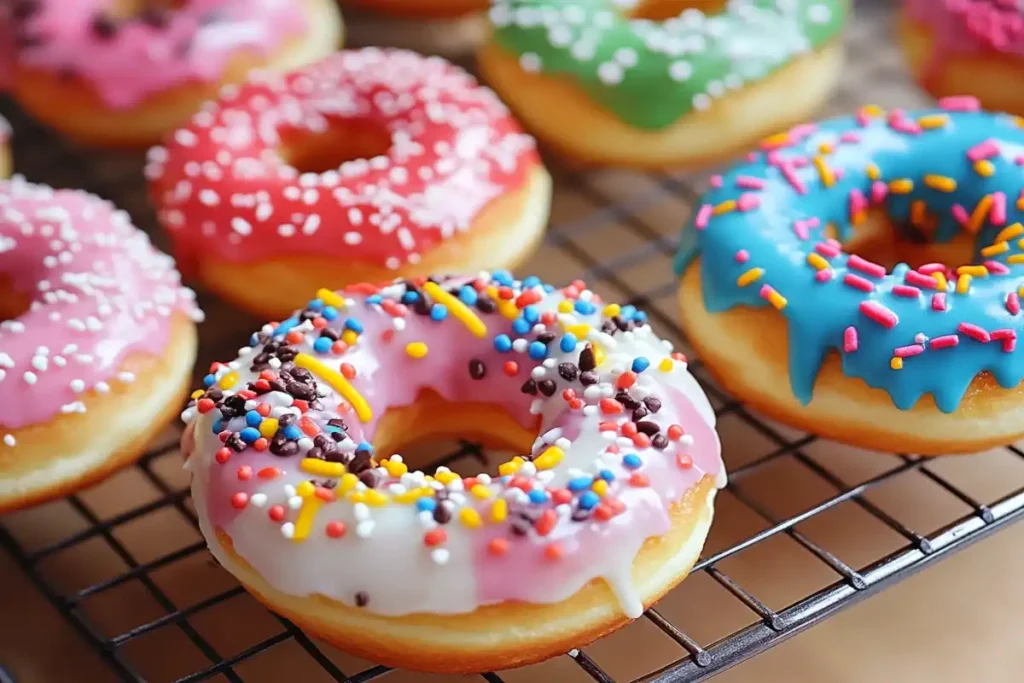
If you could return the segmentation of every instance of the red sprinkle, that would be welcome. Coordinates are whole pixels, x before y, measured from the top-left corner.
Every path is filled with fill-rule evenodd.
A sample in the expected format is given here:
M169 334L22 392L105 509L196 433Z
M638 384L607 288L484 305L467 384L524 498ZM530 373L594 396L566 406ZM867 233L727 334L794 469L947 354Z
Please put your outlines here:
M564 551L560 543L556 542L549 544L545 547L544 552L546 558L553 561L561 559L564 555Z
M299 425L302 431L307 435L312 437L318 435L320 431L316 424L311 421L308 417L304 416L299 420Z
M553 502L557 505L570 503L573 498L572 492L564 488L557 489L549 490Z
M599 402L599 406L602 413L607 414L618 414L622 413L624 409L621 403L614 399L610 398L602 398Z
M506 375L510 376L514 376L519 372L519 367L517 363L513 361L506 361L503 366L503 370Z
M647 435L642 433L639 433L632 437L632 440L635 446L639 448L646 448L650 447L650 439Z
M630 371L626 371L619 376L616 382L617 389L627 389L633 386L636 381L636 373Z
M630 421L623 424L621 428L621 434L626 437L632 438L634 436L638 433L638 428L635 422Z
M1007 294L1006 301L1006 308L1011 314L1016 315L1020 312L1021 308L1019 296L1016 292L1011 292Z
M550 326L557 322L557 314L553 311L546 311L541 315L540 319L541 323L546 326Z
M253 448L257 451L261 452L266 451L269 447L269 442L266 438L260 437L253 444Z
M231 457L232 453L231 449L226 447L222 447L216 452L215 456L215 460L220 464L225 464Z
M933 349L943 349L957 346L959 343L959 336L954 334L955 335L946 335L934 338L929 341L929 346Z
M241 390L237 392L237 395L244 399L244 400L248 400L256 398L257 394L253 391L247 389L245 390Z
M677 466L684 470L689 469L693 467L693 461L691 456L687 454L683 453L679 453L676 457L676 462Z
M267 417L271 411L271 407L269 403L260 403L256 408L256 412L263 417Z
M938 311L946 311L946 294L941 292L939 293L935 293L932 298L932 309Z
M985 343L990 341L991 337L987 331L976 325L967 322L963 322L958 325L958 331L967 336L980 342Z
M537 291L533 289L529 289L520 294L516 299L515 303L518 308L523 308L528 305L534 304L540 301L541 297Z
M349 363L341 363L340 369L342 374L346 379L351 380L356 377L356 368Z
M261 469L257 472L257 476L262 479L266 479L271 480L277 478L280 474L280 470L275 467L266 467Z
M526 492L529 492L531 488L531 484L530 480L522 476L514 476L509 483L510 488L518 488Z
M843 349L845 353L851 353L856 352L859 347L859 342L857 330L853 326L849 326L844 331L844 338Z
M603 432L608 431L617 431L618 427L615 422L607 421L603 421L598 424L599 431Z
M558 518L557 514L553 509L549 508L542 513L535 526L535 529L538 535L545 536L549 534L554 528Z
M271 520L276 522L280 522L285 518L286 512L285 508L281 505L273 505L268 511L268 515Z
M197 401L196 407L199 413L204 414L209 412L215 408L215 402L208 398L202 398Z
M886 269L882 266L876 263L867 260L855 254L849 257L848 262L848 266L858 270L874 277L881 278L886 275Z
M325 530L328 537L333 538L341 538L347 533L347 528L343 521L331 520L326 526Z
M876 301L863 301L859 306L859 310L870 319L888 329L891 329L897 325L899 321L898 316L892 311Z
M331 502L337 499L336 498L335 492L322 486L317 486L315 489L314 494L317 498L326 502Z
M429 531L424 534L424 542L427 547L434 547L443 544L447 539L447 533L443 528L438 527Z
M925 347L920 344L916 344L898 347L894 350L894 356L901 358L912 357L924 353Z
M308 402L304 400L298 399L294 399L292 406L300 410L301 413L304 413L308 411Z
M564 400L569 401L577 397L575 390L571 388L567 388L563 391L562 396Z
M247 505L249 498L248 494L241 492L236 492L231 498L231 504L234 508L239 509L243 509Z
M253 471L251 466L247 465L243 465L238 468L237 472L237 476L239 480L244 481L251 479L253 475Z
M875 288L874 284L866 279L857 275L848 272L844 277L844 284L864 292L872 292Z
M581 399L577 399L570 400L569 405L572 410L579 410L584 407L584 403Z
M916 287L901 284L899 285L895 285L892 290L893 294L909 298L918 298L921 294L921 290Z
M686 433L682 426L677 424L673 424L668 427L667 431L667 435L669 439L674 440L678 440Z
M295 331L289 331L285 337L286 341L290 344L299 344L304 340L304 336L301 332Z
M749 260L750 256L747 250L742 249L737 251L734 258L737 262L741 264L745 263Z
M502 556L507 554L509 547L508 540L501 538L493 538L488 544L488 551L491 555L498 556Z
M646 487L650 484L647 476L643 474L635 472L630 477L629 482L631 486L638 487Z

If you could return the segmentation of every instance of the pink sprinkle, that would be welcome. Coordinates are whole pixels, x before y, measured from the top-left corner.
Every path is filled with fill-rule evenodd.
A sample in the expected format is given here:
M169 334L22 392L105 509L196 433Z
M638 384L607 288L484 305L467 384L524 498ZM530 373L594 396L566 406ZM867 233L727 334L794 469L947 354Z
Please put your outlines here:
M833 271L830 269L824 269L826 270L817 271L815 275L816 281L823 283L831 280L833 276Z
M982 328L976 325L962 321L958 327L958 331L982 343L988 343L991 339L990 334Z
M936 311L946 311L946 294L943 292L933 294L931 304L932 309Z
M1009 292L1007 295L1005 304L1008 311L1013 315L1018 315L1021 309L1019 295L1015 292Z
M994 157L998 154L998 148L994 140L988 139L968 150L967 156L972 162L976 162Z
M1016 345L1017 335L1015 331L1011 329L1001 329L992 332L991 337L994 340L998 340L1002 341L1002 348L1004 352L1010 352L1014 350Z
M946 265L939 263L930 263L919 266L918 271L930 276L934 273L939 272L946 273Z
M746 189L758 190L766 188L766 184L763 179L751 176L738 176L736 179L736 184L737 188Z
M815 250L820 254L828 258L834 258L840 253L840 249L837 247L825 242L815 244Z
M792 138L796 138L798 140L809 136L816 132L818 128L816 124L812 123L803 123L793 127L790 132Z
M810 160L804 156L794 156L791 160L792 165L796 168L802 168L807 166L810 164Z
M845 353L852 353L858 350L859 342L857 331L854 326L848 326L844 332L844 336L843 349Z
M840 136L840 141L844 143L854 143L859 142L861 138L860 134L855 131L849 131Z
M893 287L892 291L894 295L912 298L918 298L921 294L921 290L916 287L899 284Z
M867 200L864 194L858 189L854 189L850 191L849 200L849 212L851 219L855 219L861 212L867 208Z
M710 181L710 185L714 188L720 188L724 185L723 177L717 174L711 176Z
M758 158L757 153L755 152L749 152L746 157L746 160L751 163L756 162Z
M697 230L704 230L708 225L713 212L713 206L709 204L703 204L699 210L696 216L694 224Z
M969 222L970 216L964 207L959 204L954 204L951 208L951 212L954 218L961 226L965 226Z
M930 340L929 344L932 349L943 349L957 346L959 343L959 336L954 334L952 335L947 335L934 338Z
M862 110L857 112L856 117L857 123L862 127L866 127L870 124L871 118L868 114Z
M1016 165L1023 166L1024 166L1024 155L1020 155L1014 160Z
M923 131L916 122L903 118L903 111L898 111L899 116L890 116L889 124L892 129L903 134L915 135L919 134Z
M1003 275L1009 273L1009 268L1005 265L996 261L988 260L983 264L991 274L998 275Z
M1007 208L1007 198L1004 192L998 191L993 193L993 203L989 215L990 222L995 226L1000 226L1005 225L1007 216L1006 212Z
M976 97L970 96L953 96L943 98L939 100L939 106L948 111L971 112L976 112L981 110L980 102Z
M930 289L937 289L938 285L934 278L924 275L917 271L911 270L906 273L905 280L909 284Z
M854 269L858 270L874 277L881 278L886 275L886 269L880 265L869 261L855 254L849 257L848 262L848 266Z
M741 264L748 261L750 256L748 250L742 250L737 251L735 255L735 261Z
M845 170L841 168L837 168L832 171L834 176L837 181L842 180L845 175Z
M859 308L861 312L873 321L890 330L897 325L899 321L898 316L892 311L876 301L865 301L860 303Z
M801 240L809 240L809 231L808 233L809 221L799 220L794 221L793 228L794 231Z
M844 277L844 284L865 292L872 292L875 288L873 283L862 277L848 272Z
M776 151L771 151L766 154L766 161L768 165L775 166L781 166L787 163L780 152Z
M760 206L761 200L755 193L742 193L737 201L737 209L742 212L752 211L753 210Z
M894 351L894 356L901 358L912 357L920 354L925 351L925 347L920 344L916 344L907 346L897 347Z
M799 177L796 173L792 165L786 163L778 164L778 167L783 176L799 194L804 195L808 193L806 185Z
M883 203L888 194L888 186L883 181L874 181L872 185L871 194L871 200L873 204L878 205Z

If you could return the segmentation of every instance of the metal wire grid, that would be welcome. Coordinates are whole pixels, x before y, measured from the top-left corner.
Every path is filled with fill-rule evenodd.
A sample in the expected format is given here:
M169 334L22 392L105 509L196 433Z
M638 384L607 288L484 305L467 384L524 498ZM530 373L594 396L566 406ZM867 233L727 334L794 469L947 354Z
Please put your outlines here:
M634 683L679 683L705 680L1024 516L1024 486L988 503L977 499L930 466L929 460L905 454L892 459L888 470L852 484L807 451L818 439L811 435L790 436L754 415L715 386L698 360L689 365L717 406L718 418L731 414L769 441L771 449L731 471L728 492L766 525L761 531L701 559L695 568L721 586L750 612L752 624L704 646L654 608L643 616L679 645L677 662L635 679ZM213 679L242 682L237 665L285 642L294 641L334 681L362 683L384 677L390 670L382 666L344 672L321 647L284 618L274 616L280 627L275 634L226 657L190 623L190 619L245 592L236 585L189 605L177 605L153 579L153 572L206 551L202 541L168 549L164 555L145 561L139 561L114 532L129 523L169 509L196 528L196 517L189 505L187 488L170 483L157 467L162 458L178 458L174 440L146 454L135 468L161 495L155 500L104 519L77 494L66 501L87 525L85 529L39 548L28 549L0 519L0 547L11 556L52 605L102 657L118 678L127 681L147 681L123 646L161 629L178 629L204 655L208 665L177 679L177 683L189 683ZM676 329L672 311L658 303L675 291L676 283L670 273L654 287L639 288L619 273L673 253L676 241L672 233L662 234L641 217L645 209L668 194L692 206L701 180L691 175L661 174L646 177L651 189L623 200L608 190L607 179L595 181L598 173L563 167L552 161L559 188L572 191L597 207L570 221L554 224L546 243L582 265L581 278L597 280L623 293L630 303L646 309L662 332ZM7 106L17 132L15 145L19 171L33 179L61 186L81 185L128 208L141 226L159 235L145 202L137 156L104 155L100 164L95 153L70 147ZM831 571L834 582L778 611L722 570L722 562L780 534L787 536ZM905 540L898 550L856 569L799 530L806 521L846 503L857 506ZM867 492L914 470L969 507L971 512L927 533L918 532L864 496ZM859 58L860 77L845 81L832 109L847 110L861 101L864 80L876 92L888 82L903 86L894 63L877 50L878 33L890 14L884 3L861 6L860 22L851 35L851 52ZM759 500L748 483L756 472L783 460L794 462L834 488L833 494L793 516L778 516ZM122 573L69 593L63 592L40 571L40 563L94 539L101 539L128 568ZM82 601L131 582L139 582L165 613L158 617L110 637L82 611ZM594 258L585 247L588 234L613 221L632 233L642 245L607 260ZM215 339L205 338L200 367L210 358L223 356L253 323L211 300L203 303L216 316L234 316L238 328L221 331ZM591 680L614 683L612 676L582 649L568 655ZM481 447L464 442L431 465L452 465L467 459L487 462ZM1024 450L1008 446L1010 456L1024 461ZM498 673L480 674L491 683L505 680Z

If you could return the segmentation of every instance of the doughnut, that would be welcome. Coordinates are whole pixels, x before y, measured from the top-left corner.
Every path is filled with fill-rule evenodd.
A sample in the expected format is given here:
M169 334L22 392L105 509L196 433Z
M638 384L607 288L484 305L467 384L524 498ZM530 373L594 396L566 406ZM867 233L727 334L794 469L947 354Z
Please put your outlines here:
M841 33L849 11L849 0L758 0L732 3L665 1L633 2L633 12L624 15L622 0L497 0L492 8L493 38L479 53L482 76L503 96L531 132L559 151L588 163L656 168L710 163L745 149L753 141L807 116L818 107L837 82L842 61Z
M348 0L348 5L377 12L403 17L422 19L454 18L485 10L488 6L488 0Z
M918 83L937 98L967 93L977 97L987 109L1024 114L1024 92L1019 84L1024 83L1024 4L1019 0L905 0L899 26L900 41Z
M40 120L75 139L90 144L114 146L145 146L158 142L165 133L184 122L205 101L215 96L221 84L241 81L252 68L291 69L325 57L339 47L343 26L334 0L184 0L172 3L149 0L77 0L73 3L51 0L15 0L12 12L15 49L10 77L11 93L23 108Z
M1024 276L1024 118L982 111L977 99L963 96L941 100L939 108L911 111L864 106L853 116L798 127L765 139L745 162L716 177L684 232L676 262L683 327L695 348L727 389L757 409L790 425L863 448L931 455L971 452L1009 443L1024 436L1024 356L1017 344Z
M202 319L191 291L182 287L172 260L154 249L145 234L133 227L126 213L83 191L55 190L17 178L0 182L0 511L16 509L70 493L133 461L175 416L186 393L196 349L195 321Z
M230 364L214 364L183 416L187 423L183 443L200 527L215 557L262 601L313 634L355 654L393 666L453 674L524 665L566 652L633 620L685 576L697 558L711 522L714 495L725 479L713 411L682 356L652 332L643 313L628 305L604 304L581 280L557 290L532 276L517 282L504 270L470 276L395 279L381 286L355 285L339 293L325 289L281 323L265 325ZM394 453L415 441L467 436L521 453L489 472L461 476L444 465L427 474Z
M302 304L321 283L328 288L431 274L514 266L527 257L542 235L550 208L551 182L530 136L524 135L499 100L464 71L441 59L398 50L367 49L341 52L303 71L254 81L229 92L150 153L147 171L158 216L171 235L181 267L223 297L266 317L280 319Z

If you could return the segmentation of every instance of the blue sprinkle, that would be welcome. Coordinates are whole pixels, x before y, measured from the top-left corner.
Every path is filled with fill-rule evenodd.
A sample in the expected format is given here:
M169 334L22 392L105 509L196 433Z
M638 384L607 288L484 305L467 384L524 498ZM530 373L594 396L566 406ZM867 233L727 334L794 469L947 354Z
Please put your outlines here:
M615 480L615 475L611 471L606 469L602 469L599 473L599 477L604 480L610 483Z
M500 284L504 286L513 286L515 281L510 272L506 270L497 270L492 273L492 278Z
M633 360L631 368L633 372L640 373L646 370L650 365L650 361L645 357L641 356L637 357Z
M324 303L321 299L317 298L309 301L306 308L310 310L316 311L320 311L324 307Z
M578 299L575 303L574 308L576 312L582 315L588 315L593 314L596 310L595 306L588 301Z
M417 509L422 512L433 512L436 508L437 505L435 500L430 497L422 497L417 500L416 505Z
M540 315L538 308L534 305L527 305L522 312L523 317L529 322L534 324L538 322Z
M522 284L524 289L534 287L543 284L539 277L535 276L528 276L523 280Z
M374 450L372 446L369 442L363 441L358 444L356 448L356 452L362 451L366 451L372 454Z
M282 432L285 438L292 440L296 440L302 437L303 434L301 429L297 425L293 424L285 427Z
M362 334L364 330L363 326L357 319L349 317L345 321L344 325L346 329L354 331L358 334Z
M642 460L636 453L631 453L624 456L622 462L623 462L623 466L629 469L639 469L642 465Z
M210 387L215 383L216 379L213 374L209 374L204 377L203 382L205 386Z
M217 435L223 431L223 421L220 419L216 419L212 425L212 432Z
M414 291L408 291L403 294L402 299L402 303L407 304L412 304L418 301L420 297L418 293Z
M448 315L448 308L442 304L435 304L431 308L430 315L431 319L439 322L444 320Z
M545 491L538 489L533 489L528 494L529 501L535 504L542 504L548 501L549 497Z
M249 347L256 347L259 343L259 337L257 333L253 333L250 338L249 343Z
M519 335L525 335L532 329L532 325L524 318L518 318L512 323L512 328L515 333Z
M597 506L600 501L600 497L595 492L588 490L581 495L578 500L579 507L585 510L589 510Z
M637 311L634 317L634 322L642 324L648 320L648 317L646 313L642 311Z
M496 350L500 352L509 352L512 348L512 342L509 336L501 333L494 338L494 345Z
M381 304L383 301L383 297L379 294L375 294L366 298L365 302L368 304Z
M593 482L593 478L588 476L582 476L570 480L567 484L568 489L573 492L579 492L589 490Z
M546 345L538 341L533 341L528 348L528 354L531 359L538 360L544 360L547 356L547 349Z
M274 336L283 336L293 328L297 326L299 322L297 318L291 317L282 322L274 331Z
M263 420L262 416L254 410L252 410L247 412L245 416L246 424L250 427L258 427Z
M559 346L561 351L565 353L572 352L576 347L578 343L576 336L570 333L567 333L561 338Z
M478 299L478 295L476 291L472 286L464 285L460 290L458 295L460 300L467 305L472 306L476 304Z
M261 437L260 432L256 429L252 427L245 427L239 434L242 440L249 444L253 443Z
M325 354L329 352L333 344L332 340L326 337L319 337L314 341L313 346L314 350L318 353Z
M555 287L553 285L547 284L543 284L543 288L546 293L551 293L555 291Z
M620 311L620 315L624 320L628 321L633 319L637 312L636 306L631 305L624 305Z
M333 320L338 317L338 313L337 309L331 306L327 306L321 311L321 315L328 320Z

